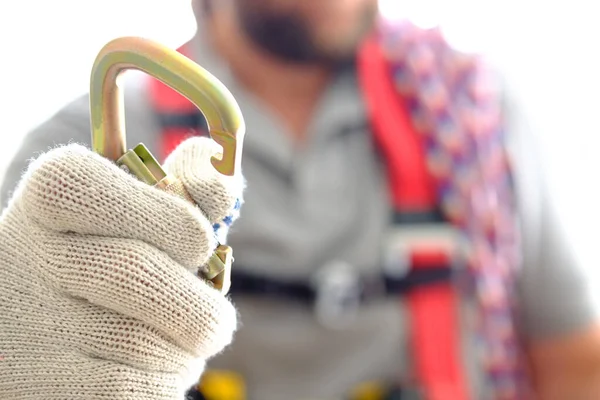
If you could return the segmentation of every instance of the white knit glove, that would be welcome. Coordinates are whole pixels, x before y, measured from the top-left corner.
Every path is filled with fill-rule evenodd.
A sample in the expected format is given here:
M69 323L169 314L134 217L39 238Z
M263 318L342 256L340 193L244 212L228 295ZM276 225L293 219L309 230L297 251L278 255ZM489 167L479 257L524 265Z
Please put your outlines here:
M206 360L229 344L236 328L236 311L227 298L197 277L196 273L207 261L216 245L213 224L229 225L239 207L243 186L242 176L226 177L216 172L209 160L219 146L207 138L192 138L183 143L168 159L165 168L183 182L199 207L143 183L105 159L79 145L71 145L50 151L33 162L0 220L0 399L98 399L181 400L186 390L199 378Z

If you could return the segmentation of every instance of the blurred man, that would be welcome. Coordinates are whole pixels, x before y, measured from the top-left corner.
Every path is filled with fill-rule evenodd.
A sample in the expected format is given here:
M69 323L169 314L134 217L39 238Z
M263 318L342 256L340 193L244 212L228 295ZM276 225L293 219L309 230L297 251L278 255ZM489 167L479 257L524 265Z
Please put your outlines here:
M210 361L206 378L199 388L209 400L231 398L218 393L223 382L229 390L239 389L250 400L369 398L467 399L524 399L523 376L543 399L595 399L600 397L600 330L587 283L559 229L551 200L529 157L528 133L511 102L505 102L497 119L488 80L481 78L477 59L451 51L436 32L424 32L406 23L391 27L377 21L377 0L194 0L199 29L196 36L180 50L215 75L234 93L249 127L244 146L243 171L247 184L242 215L228 236L235 253L232 294L242 322L232 346ZM204 119L189 104L155 81L133 74L125 87L128 143L142 142L163 159L193 132L205 131ZM73 141L89 144L88 98L83 96L28 135L5 177L1 201L6 205L30 158L50 148ZM61 372L67 384L80 370ZM143 393L149 379L132 388L133 393ZM510 142L510 163L502 154ZM20 325L3 323L15 333ZM519 209L512 209L513 193ZM30 369L39 368L34 358ZM510 138L503 144L505 130ZM463 286L476 288L459 292Z

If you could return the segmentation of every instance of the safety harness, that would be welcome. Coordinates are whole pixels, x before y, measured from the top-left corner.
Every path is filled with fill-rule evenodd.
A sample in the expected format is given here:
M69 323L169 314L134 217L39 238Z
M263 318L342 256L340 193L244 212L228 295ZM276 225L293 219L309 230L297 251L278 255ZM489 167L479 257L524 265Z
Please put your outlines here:
M460 295L475 296L479 311L475 326L483 344L481 363L495 391L495 399L510 400L523 398L526 389L513 315L514 279L519 263L519 253L513 185L505 147L499 97L487 68L478 58L455 51L446 43L438 30L423 30L405 22L382 25L377 35L366 40L357 57L359 80L367 104L372 132L386 163L391 197L395 212L392 228L401 239L392 239L397 246L387 256L391 263L402 264L407 272L398 276L386 274L384 281L386 295L402 295L409 309L411 348L414 353L415 373L423 398L429 400L471 400L463 366L460 333L465 325L459 321ZM202 115L188 100L156 80L152 80L150 93L152 105L162 127L161 148L164 157L188 136L203 134L206 128ZM288 295L311 302L315 296L309 284L280 282L276 278L251 275L234 268L232 274L232 294ZM461 257L459 248L443 240L434 240L428 235L410 235L422 226L445 225L456 229L465 240L467 250ZM454 272L457 261L465 265L468 274L459 286ZM179 51L188 55L185 45Z

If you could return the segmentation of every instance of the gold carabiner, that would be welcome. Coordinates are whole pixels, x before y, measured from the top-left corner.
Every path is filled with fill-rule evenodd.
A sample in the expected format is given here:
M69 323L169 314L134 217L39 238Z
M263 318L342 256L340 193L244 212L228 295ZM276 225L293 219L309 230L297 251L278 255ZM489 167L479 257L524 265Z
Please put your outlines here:
M119 85L120 73L130 69L136 69L146 73L166 84L190 100L206 118L211 138L222 147L223 152L210 160L212 164L218 172L230 176L240 170L243 141L245 132L245 123L240 109L235 99L228 89L212 74L178 52L150 40L134 37L123 37L112 40L101 49L97 56L92 69L90 84L90 106L92 133L92 150L120 165L143 181L192 201L189 195L181 183L166 174L160 165L143 144L138 144L133 150L127 150L123 98ZM217 288L225 292L229 290L229 277L232 258L230 247L223 245L219 245L209 262L208 268L199 272Z

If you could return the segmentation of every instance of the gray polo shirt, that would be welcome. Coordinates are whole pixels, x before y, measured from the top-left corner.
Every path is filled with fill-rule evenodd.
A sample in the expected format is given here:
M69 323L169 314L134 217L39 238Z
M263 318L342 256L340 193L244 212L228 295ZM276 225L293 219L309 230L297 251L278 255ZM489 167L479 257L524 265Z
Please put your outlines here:
M342 72L331 84L321 99L309 125L307 143L300 149L295 146L286 126L275 113L240 85L221 61L210 50L207 45L196 39L194 59L216 75L232 92L240 104L248 128L244 145L243 172L248 182L242 216L230 232L229 242L234 249L237 268L252 268L252 272L279 278L309 279L325 265L333 261L347 262L362 274L377 274L381 264L380 246L384 240L391 213L383 167L372 142L361 94L353 71ZM247 380L250 400L290 400L336 398L355 383L373 379L393 380L409 374L411 366L407 341L409 328L403 304L397 299L386 299L364 306L342 330L322 325L311 310L302 305L267 299L238 298L235 303L240 311L241 327L231 347L209 362L209 367L231 369L242 373ZM531 338L579 329L597 318L587 281L562 237L550 200L538 173L539 167L530 157L529 132L521 117L514 117L509 125L514 142L512 150L516 161L525 242L524 269L520 276L520 307L524 333ZM85 96L76 100L28 135L6 174L0 195L4 207L30 159L52 147L71 142L90 144L88 100ZM149 108L142 74L129 75L125 85L127 138L130 146L143 141L156 155L159 131ZM488 399L485 382L475 367L473 337L464 332L464 360L476 399ZM507 107L510 116L518 111Z

